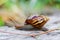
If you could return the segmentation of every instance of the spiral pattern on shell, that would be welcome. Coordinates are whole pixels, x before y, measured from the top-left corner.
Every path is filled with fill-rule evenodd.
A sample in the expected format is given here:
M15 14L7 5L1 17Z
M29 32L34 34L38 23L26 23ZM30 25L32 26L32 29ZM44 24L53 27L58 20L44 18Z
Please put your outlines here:
M42 15L40 16L33 16L33 17L29 19L29 17L26 21L26 23L31 25L35 28L40 29L44 26L49 19L47 16Z

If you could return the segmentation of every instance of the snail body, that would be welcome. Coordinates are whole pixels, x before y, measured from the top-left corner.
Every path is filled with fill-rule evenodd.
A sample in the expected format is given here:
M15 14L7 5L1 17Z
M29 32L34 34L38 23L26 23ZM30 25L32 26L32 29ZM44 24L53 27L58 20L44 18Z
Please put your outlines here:
M40 29L44 31L45 31L49 30L43 26L47 23L47 21L50 19L48 17L41 15L40 16L36 16L28 17L25 21L26 24L25 25L27 24L32 26L33 28ZM23 26L17 25L15 27L16 29L20 29L25 27L27 26ZM30 27L30 26L29 25L29 27Z

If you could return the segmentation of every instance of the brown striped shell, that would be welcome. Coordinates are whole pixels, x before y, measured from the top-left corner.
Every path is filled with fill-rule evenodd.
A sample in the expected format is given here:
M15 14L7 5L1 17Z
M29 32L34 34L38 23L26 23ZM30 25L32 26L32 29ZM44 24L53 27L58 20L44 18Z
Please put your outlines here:
M26 23L32 25L34 28L41 29L49 19L48 18L48 17L42 15L40 16L33 16L33 17L29 19L29 17L26 21Z

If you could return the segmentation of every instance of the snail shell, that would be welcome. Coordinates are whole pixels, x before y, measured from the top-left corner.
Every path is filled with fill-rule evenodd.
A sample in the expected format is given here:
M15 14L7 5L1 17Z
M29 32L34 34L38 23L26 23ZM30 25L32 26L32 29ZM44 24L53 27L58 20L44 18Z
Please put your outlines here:
M40 29L44 26L49 19L48 17L42 15L40 16L33 16L32 18L28 18L26 21L27 24L31 25L35 28Z

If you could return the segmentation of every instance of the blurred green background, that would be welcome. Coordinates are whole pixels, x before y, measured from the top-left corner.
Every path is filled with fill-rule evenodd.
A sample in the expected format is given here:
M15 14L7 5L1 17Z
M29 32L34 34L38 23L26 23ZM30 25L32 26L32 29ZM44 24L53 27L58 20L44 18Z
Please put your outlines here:
M60 8L60 0L0 0L0 6L3 5L7 8L9 8L13 6L14 5L18 6L19 7L31 9L35 9L36 10L44 8L46 6L55 7L56 8Z

